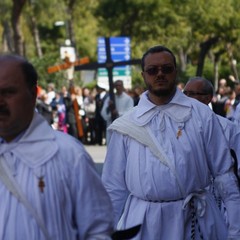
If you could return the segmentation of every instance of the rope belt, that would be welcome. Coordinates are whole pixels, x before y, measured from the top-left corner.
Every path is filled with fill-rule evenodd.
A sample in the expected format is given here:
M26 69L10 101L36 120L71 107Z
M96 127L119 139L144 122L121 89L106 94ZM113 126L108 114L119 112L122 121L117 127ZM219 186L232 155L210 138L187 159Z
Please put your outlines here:
M199 238L203 240L203 236L199 223L198 218L203 216L205 214L206 206L206 191L204 190L199 190L199 191L189 194L186 198L182 198L171 200L156 200L142 199L142 198L135 195L134 197L136 197L144 201L152 203L162 203L167 202L165 203L171 202L175 202L184 200L182 207L183 210L186 210L187 206L189 206L191 214L191 240L195 240L197 231L198 231Z
M175 202L184 200L184 198L182 198L171 200L156 200L144 199L137 196L134 196L146 202L157 203L164 203Z
M200 239L204 239L203 236L198 220L198 217L202 217L205 213L206 205L206 198L205 193L207 193L203 190L200 190L200 191L196 193L192 193L187 196L184 202L183 206L183 210L185 210L188 204L189 204L191 212L191 240L195 240L196 238L196 226L198 231Z
M196 212L194 201L194 199L193 197L190 201L191 214L191 240L195 240L196 232L196 227L197 227L200 238L201 239L203 240L203 236L201 230L198 220L198 218Z

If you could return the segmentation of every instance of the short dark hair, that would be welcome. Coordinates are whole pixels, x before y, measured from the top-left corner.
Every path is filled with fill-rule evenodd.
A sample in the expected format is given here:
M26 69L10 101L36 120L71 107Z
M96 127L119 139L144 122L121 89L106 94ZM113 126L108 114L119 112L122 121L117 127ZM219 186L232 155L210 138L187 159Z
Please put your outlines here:
M144 71L145 61L146 56L149 54L161 52L165 52L164 51L168 52L172 55L175 68L177 64L176 63L176 58L172 51L166 47L161 45L157 45L157 46L152 47L147 50L143 55L141 61L141 65L142 71Z
M214 95L214 88L212 82L205 78L200 76L194 76L196 77L191 77L188 81L187 83L196 81L200 81L204 84L202 84L202 89L201 89L203 92L212 96Z
M12 62L18 62L21 69L24 75L26 82L30 89L31 88L34 86L37 86L38 76L37 72L33 65L25 58L21 56L13 54L6 54L0 56L0 60L4 61L4 60Z
M38 75L35 68L34 67L31 63L26 60L27 61L23 61L20 65L22 69L24 75L27 83L30 88L34 87L32 86L37 86L38 79Z

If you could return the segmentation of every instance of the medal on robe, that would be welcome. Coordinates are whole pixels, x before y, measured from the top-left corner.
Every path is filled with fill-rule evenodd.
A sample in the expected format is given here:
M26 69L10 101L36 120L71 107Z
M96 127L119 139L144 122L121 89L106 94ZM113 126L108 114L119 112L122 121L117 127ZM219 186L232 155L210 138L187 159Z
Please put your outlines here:
M39 179L38 186L41 192L42 193L43 193L45 185L45 183L43 179L43 176L39 177Z
M180 127L177 132L177 140L181 135L182 137L182 129Z

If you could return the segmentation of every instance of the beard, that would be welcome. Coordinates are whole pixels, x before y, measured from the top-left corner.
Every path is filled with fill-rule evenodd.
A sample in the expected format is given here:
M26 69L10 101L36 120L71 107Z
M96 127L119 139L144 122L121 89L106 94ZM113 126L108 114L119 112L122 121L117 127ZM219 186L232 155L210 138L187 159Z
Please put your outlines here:
M174 82L171 84L166 88L154 88L152 85L148 84L148 88L149 92L157 97L165 97L172 96L172 95L175 91L176 87L176 83Z
M173 90L174 89L154 89L151 87L149 87L149 92L150 92L154 95L158 97L162 96L167 97L165 96L170 96L172 94Z

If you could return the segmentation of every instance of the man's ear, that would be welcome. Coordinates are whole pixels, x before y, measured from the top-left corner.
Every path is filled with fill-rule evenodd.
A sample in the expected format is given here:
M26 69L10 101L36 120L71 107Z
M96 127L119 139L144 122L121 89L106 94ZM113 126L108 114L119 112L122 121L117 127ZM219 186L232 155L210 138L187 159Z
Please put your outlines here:
M213 97L210 95L206 95L205 98L208 105L210 102L211 102Z
M35 100L37 97L37 86L33 86L30 91L32 95L32 96Z

